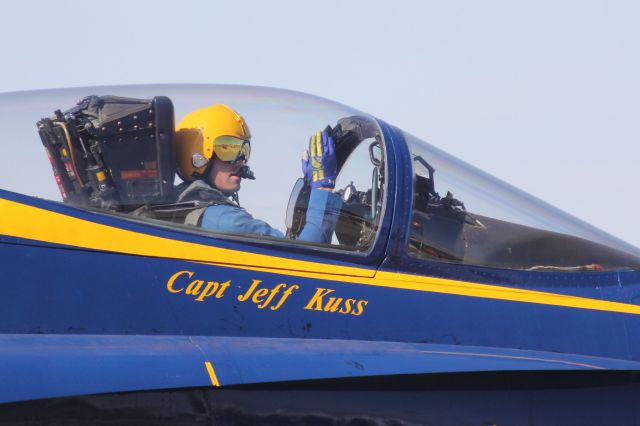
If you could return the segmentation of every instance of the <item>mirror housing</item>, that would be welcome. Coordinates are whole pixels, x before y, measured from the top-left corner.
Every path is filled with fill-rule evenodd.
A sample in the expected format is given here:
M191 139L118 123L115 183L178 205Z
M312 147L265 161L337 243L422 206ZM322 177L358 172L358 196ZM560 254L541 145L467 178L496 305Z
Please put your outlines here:
M303 178L298 178L294 184L289 199L287 207L285 220L286 232L286 237L294 239L298 236L304 227L306 216L306 212L310 196L310 186L306 184Z

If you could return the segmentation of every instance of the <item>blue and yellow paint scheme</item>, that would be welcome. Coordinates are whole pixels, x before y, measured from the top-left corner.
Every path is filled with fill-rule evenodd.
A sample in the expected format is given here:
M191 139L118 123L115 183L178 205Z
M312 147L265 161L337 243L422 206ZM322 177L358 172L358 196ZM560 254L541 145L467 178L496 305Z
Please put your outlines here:
M310 388L315 381L336 390L344 383L366 389L365 379L397 384L402 378L455 377L466 374L577 372L592 374L640 372L640 272L632 270L580 273L519 271L413 259L406 254L407 233L410 225L411 169L401 133L380 121L387 143L389 169L386 210L374 246L368 253L349 253L288 242L211 234L72 206L0 189L0 257L1 261L0 334L0 404L97 394L277 386ZM616 386L635 386L636 378L616 382Z

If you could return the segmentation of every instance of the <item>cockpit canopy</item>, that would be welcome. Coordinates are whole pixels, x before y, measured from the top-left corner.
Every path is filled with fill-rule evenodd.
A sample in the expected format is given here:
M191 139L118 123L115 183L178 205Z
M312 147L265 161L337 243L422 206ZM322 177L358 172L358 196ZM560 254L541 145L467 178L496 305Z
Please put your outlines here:
M406 241L404 254L425 262L442 262L534 271L597 271L640 267L639 250L453 157L408 133L392 128L383 133L379 120L352 108L317 97L284 90L256 87L204 85L152 85L64 89L0 95L0 123L5 130L0 161L0 188L121 217L222 238L246 238L277 243L279 239L258 234L242 235L206 231L183 220L190 206L176 204L175 188L182 182L175 172L175 159L172 147L175 123L191 111L220 102L241 113L251 129L251 158L248 164L256 180L243 179L238 194L240 204L248 213L282 231L282 241L316 245L322 250L364 254L388 240L388 228L380 227L386 215L407 218L401 235L392 236ZM301 180L300 158L312 134L328 128L335 141L338 167L335 192L342 198L342 205L330 243L307 243L295 240L302 230L310 189ZM396 185L389 172L413 176L411 187ZM403 197L393 196L409 191L410 205L393 205ZM393 159L395 167L390 168L388 157ZM407 150L399 149L399 144L406 144Z

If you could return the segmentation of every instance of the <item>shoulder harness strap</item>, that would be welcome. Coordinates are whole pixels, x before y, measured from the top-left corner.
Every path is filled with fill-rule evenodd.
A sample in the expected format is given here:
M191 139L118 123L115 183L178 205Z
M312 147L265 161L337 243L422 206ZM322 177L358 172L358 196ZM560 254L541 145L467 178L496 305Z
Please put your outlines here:
M175 203L152 205L146 205L139 208L131 213L137 216L147 217L170 221L176 223L195 226L200 226L203 214L207 208L213 205L225 204L240 208L238 204L224 195L222 192L210 186L202 181L198 180L188 185L180 194Z

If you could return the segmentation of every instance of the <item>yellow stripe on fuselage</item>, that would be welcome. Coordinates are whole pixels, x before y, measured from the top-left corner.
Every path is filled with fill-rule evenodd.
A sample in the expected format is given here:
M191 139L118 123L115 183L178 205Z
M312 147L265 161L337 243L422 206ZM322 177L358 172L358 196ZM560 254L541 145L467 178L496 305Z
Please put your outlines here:
M203 263L285 275L388 288L538 304L632 314L640 314L640 306L636 305L537 291L408 274L367 269L291 259L222 248L165 238L117 228L6 200L0 200L0 234L33 240L82 248L128 254L185 260Z
M217 264L242 266L249 265L276 270L281 269L300 271L322 272L330 267L333 274L360 276L374 276L375 270L335 265L327 265L314 262L290 259L210 246L154 236L100 224L47 210L2 199L0 203L0 234L51 243L129 254L195 261Z

